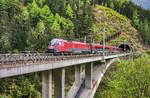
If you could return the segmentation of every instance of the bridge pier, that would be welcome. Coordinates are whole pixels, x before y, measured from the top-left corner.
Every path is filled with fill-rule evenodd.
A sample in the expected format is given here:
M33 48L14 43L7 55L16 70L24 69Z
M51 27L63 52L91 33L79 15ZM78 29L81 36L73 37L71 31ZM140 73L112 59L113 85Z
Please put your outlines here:
M55 98L65 98L65 68L60 68L62 69L56 69L52 72L55 72L53 73L54 83L54 94Z
M134 61L134 54L135 53L131 52L130 59L132 61Z
M91 63L87 63L85 66L85 88L91 89L93 87L92 82L93 68L93 62L89 62Z
M16 63L14 64L19 64L19 62L17 63L12 57L8 62L6 57L4 56L1 62L2 62L0 70L0 79L3 78L14 76L31 73L34 72L41 72L42 70L42 98L52 98L52 77L53 79L55 93L54 94L55 98L64 98L65 96L65 67L67 67L80 64L85 64L85 73L82 73L82 75L80 75L81 65L76 67L75 70L76 70L75 75L76 73L75 78L76 76L75 82L69 91L68 96L67 98L89 98L89 96L92 96L93 97L97 87L101 80L107 68L114 62L118 61L119 57L123 57L130 55L130 53L122 53L120 54L114 54L105 56L106 61L112 59L108 64L104 64L103 66L94 66L94 73L93 70L93 62L100 61L102 61L103 60L100 53L100 55L88 55L82 56L81 54L81 57L75 56L65 56L61 58L61 56L60 55L60 59L55 57L55 60L51 59L51 56L48 56L48 59L44 59L42 59L46 61L41 63L37 64L33 62L33 64L26 64L25 66L23 61L21 65L12 65L11 59L15 61ZM5 64L9 63L11 64L9 66L5 66ZM24 58L24 56L20 55L21 58L23 57ZM26 59L20 59L21 60L25 60L26 63ZM5 58L6 59L6 63L2 63L5 62ZM75 85L79 85L80 83L80 87ZM25 56L25 58L29 58L27 57ZM46 57L47 58L47 55L45 55ZM66 59L61 59L64 58ZM82 76L82 80L81 78Z
M80 86L81 82L81 75L82 69L82 65L76 65L75 68L75 82L76 86Z
M50 71L46 71L42 72L42 98L52 98L52 70L48 70Z

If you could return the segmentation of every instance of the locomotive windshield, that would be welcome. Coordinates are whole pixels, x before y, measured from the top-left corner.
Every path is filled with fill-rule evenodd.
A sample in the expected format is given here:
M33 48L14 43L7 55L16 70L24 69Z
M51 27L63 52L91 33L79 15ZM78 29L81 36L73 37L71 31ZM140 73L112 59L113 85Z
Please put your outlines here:
M57 43L55 42L59 39L53 39L52 41L51 39L50 45L53 46Z

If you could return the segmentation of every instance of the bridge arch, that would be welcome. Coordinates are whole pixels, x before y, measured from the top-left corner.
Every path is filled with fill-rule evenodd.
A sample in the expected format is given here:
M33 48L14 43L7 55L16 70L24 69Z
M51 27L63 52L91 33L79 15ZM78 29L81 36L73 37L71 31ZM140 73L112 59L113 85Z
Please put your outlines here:
M93 77L96 79L94 80L93 84L94 84L93 88L88 91L91 93L87 93L88 97L89 98L94 98L94 96L99 85L105 73L109 66L116 62L120 62L119 63L121 62L119 58L116 58L108 60L107 59L106 63L101 65L102 66L97 66L97 67L93 69L98 72L96 72L98 75ZM83 97L78 97L81 98ZM96 78L94 77L96 77L98 78ZM107 62L108 62L108 63L107 64ZM82 96L82 95L81 94L81 96ZM85 96L85 95L84 94L84 96Z
M116 62L120 62L120 60L117 56L116 58L114 58L106 60L106 62L104 63L99 63L102 65L98 65L98 64L94 66L93 65L92 80L92 88L90 89L85 87L85 83L84 80L85 82L85 77L83 77L83 79L81 83L80 87L78 87L75 85L73 85L71 89L67 95L66 98L75 98L73 97L78 98L94 98L94 96L99 85L105 73L109 66Z
M110 62L106 64L106 71L108 67L112 64L116 62L120 62L119 63L121 62L119 58L115 58L108 61Z

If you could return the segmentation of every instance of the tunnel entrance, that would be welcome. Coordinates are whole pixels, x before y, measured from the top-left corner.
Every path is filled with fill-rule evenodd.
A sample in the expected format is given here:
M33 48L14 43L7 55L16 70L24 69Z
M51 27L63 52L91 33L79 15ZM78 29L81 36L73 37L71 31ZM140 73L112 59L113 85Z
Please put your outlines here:
M122 51L129 51L133 49L127 44L122 44L118 47L121 48L124 50Z

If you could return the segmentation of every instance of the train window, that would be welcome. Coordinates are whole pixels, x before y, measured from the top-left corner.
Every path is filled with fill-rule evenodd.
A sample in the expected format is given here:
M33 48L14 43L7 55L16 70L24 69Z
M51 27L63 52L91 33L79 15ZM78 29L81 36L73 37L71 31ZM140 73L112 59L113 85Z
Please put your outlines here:
M94 47L97 49L104 49L101 47Z
M61 42L58 42L58 45L61 45Z
M62 46L64 43L65 42L61 42Z
M52 41L51 39L50 45L53 46L56 44L57 39L53 39Z
M105 48L105 50L110 50L110 48Z
M63 45L65 43L63 42L58 42L58 45Z
M96 50L101 51L104 49L101 47L96 47L95 46Z

